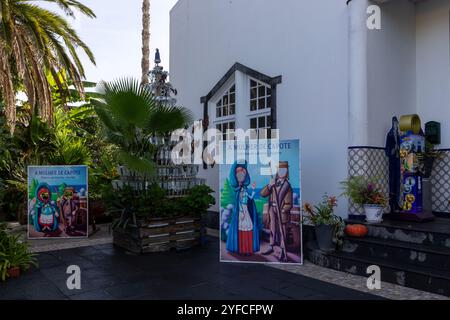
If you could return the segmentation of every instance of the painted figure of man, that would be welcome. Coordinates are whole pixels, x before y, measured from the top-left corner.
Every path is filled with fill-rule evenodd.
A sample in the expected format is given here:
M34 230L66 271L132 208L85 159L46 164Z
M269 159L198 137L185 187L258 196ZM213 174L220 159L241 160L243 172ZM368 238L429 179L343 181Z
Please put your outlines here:
M65 220L66 232L75 231L76 215L78 208L77 202L75 200L75 191L73 187L66 187L60 201L61 211Z
M401 184L400 159L400 144L399 123L397 118L393 116L392 121L392 127L387 135L386 142L385 153L389 160L389 202L391 214L399 210L400 184Z
M268 255L274 253L274 247L279 245L280 253L278 256L278 260L286 263L288 259L286 249L286 244L287 224L290 220L290 212L293 205L293 191L289 179L289 165L287 161L280 161L278 167L275 179L272 179L270 183L261 190L260 195L263 197L269 197L269 206L268 210L270 231L270 239L269 248L262 255Z

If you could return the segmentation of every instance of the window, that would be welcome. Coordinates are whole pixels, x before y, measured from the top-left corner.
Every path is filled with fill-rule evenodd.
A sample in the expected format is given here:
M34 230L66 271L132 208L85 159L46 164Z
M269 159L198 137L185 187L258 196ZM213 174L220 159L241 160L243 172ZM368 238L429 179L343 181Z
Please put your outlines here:
M251 112L259 110L270 109L271 107L271 88L268 86L256 80L250 79L250 110Z
M253 129L266 129L270 128L270 116L260 116L262 117L258 117L252 118L250 120L250 128Z
M233 86L226 92L223 95L216 104L216 119L235 115L236 110L236 100L235 85L231 85Z
M272 126L271 115L271 94L272 94L270 86L256 80L250 78L250 90L249 94L250 108L250 113L248 114L250 125L250 129L255 129L259 137L259 129L268 129L268 138L270 138L270 130Z
M235 123L234 121L230 121L228 122L221 122L216 124L216 129L221 131L223 136L223 140L230 140L234 138ZM230 133L229 137L228 135L227 137L227 133ZM228 132L226 131L231 130Z
M234 132L235 128L236 101L236 88L234 83L220 98L216 103L216 118L215 122L216 126L216 129L221 131L223 135L223 140L226 140L227 138L232 139L232 132ZM227 131L230 130L231 135L227 137Z

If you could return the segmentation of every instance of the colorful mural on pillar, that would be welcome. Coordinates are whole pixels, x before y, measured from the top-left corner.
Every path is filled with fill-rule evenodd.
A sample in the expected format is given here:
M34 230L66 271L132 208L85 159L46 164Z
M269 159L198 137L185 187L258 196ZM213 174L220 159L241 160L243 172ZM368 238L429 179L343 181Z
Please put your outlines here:
M237 156L233 164L220 164L220 261L225 262L279 263L302 264L301 210L300 163L300 145L298 140L284 140L276 142L268 142L270 151L278 153L278 160L269 175L261 175L262 164L252 164L249 160L249 153L260 153L252 148L258 144L247 144L245 150L245 158ZM236 151L224 147L224 158L228 157L227 153Z
M401 175L400 198L400 208L403 213L420 213L423 211L422 186L422 166L421 159L425 150L425 137L420 125L420 118L416 115L412 115L408 116L402 116L400 120L400 171Z
M28 239L56 238L65 238L88 237L88 171L87 166L28 166Z

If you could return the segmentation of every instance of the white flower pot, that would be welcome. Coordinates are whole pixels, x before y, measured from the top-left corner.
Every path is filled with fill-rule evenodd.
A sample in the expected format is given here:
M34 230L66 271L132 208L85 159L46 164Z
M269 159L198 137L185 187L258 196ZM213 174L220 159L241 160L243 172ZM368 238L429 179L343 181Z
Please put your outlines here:
M369 223L378 223L383 221L382 216L383 218L383 215L384 207L379 205L368 204L364 204L364 208L366 216L366 221Z

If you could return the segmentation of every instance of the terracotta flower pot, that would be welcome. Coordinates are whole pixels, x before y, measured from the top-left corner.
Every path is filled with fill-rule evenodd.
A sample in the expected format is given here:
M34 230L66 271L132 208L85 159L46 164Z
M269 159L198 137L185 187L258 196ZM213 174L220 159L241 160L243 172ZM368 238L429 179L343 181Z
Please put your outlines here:
M11 267L13 268L9 268L7 272L8 272L9 277L14 278L18 278L20 275L20 267Z

